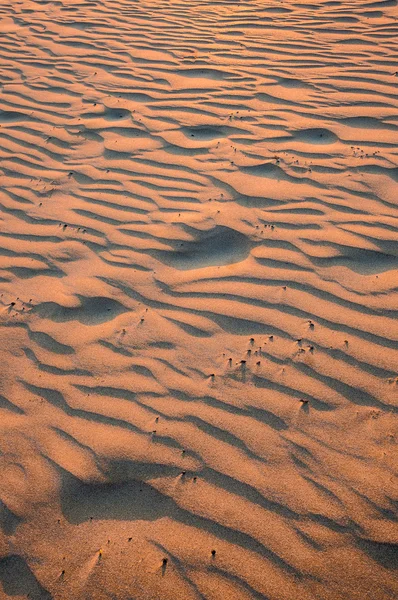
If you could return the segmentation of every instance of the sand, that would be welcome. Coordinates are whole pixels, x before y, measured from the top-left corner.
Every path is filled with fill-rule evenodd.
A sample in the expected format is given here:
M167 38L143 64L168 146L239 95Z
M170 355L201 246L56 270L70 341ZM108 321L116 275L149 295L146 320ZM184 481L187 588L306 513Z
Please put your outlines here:
M0 8L0 362L0 599L67 600L382 600L398 597L398 377L398 203L398 7L396 1L150 0L88 0L84 1L2 0Z

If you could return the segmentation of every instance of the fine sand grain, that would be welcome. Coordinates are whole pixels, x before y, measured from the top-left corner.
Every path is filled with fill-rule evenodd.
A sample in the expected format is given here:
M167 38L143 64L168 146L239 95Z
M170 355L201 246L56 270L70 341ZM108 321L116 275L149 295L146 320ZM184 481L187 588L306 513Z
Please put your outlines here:
M0 598L43 600L386 600L398 597L398 184L398 7L396 1L194 0L0 0L0 502Z

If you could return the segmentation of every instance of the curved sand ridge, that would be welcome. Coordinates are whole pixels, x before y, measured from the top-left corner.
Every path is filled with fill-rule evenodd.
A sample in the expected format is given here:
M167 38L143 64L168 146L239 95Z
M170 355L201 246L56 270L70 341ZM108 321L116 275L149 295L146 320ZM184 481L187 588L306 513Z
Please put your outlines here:
M398 235L397 2L316 2L108 0L80 2L21 1L0 6L1 339L0 440L0 597L42 599L205 600L382 600L398 596L397 457Z

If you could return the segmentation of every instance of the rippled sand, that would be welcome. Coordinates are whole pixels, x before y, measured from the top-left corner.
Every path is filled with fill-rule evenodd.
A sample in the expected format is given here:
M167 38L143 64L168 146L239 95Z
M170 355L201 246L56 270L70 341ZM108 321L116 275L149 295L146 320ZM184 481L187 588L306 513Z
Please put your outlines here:
M0 599L67 600L387 600L398 596L397 373L398 324L398 150L398 2L227 0L114 0L2 1L0 5L0 315Z

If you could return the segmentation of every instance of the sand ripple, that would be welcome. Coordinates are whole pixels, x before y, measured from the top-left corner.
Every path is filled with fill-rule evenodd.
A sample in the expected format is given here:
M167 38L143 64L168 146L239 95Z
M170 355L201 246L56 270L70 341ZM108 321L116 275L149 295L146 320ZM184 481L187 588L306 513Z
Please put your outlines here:
M37 599L191 600L384 600L398 596L397 389L398 309L397 2L305 2L139 0L57 1L22 0L0 6L0 254L1 258L0 521L0 596Z

